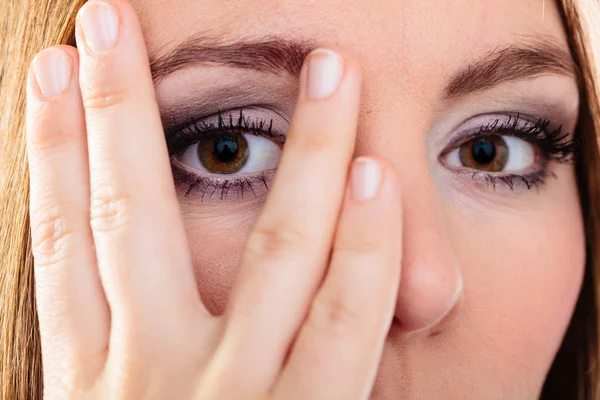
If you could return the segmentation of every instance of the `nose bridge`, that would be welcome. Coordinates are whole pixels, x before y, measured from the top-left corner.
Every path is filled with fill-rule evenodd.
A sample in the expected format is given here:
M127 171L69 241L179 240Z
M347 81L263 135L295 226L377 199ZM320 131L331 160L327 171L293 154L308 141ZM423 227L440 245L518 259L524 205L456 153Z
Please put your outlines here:
M400 177L403 202L403 243L402 272L395 315L402 328L407 331L420 331L434 326L452 310L462 290L462 275L449 238L438 189L433 178L432 169L437 161L437 154L429 154L426 143L427 125L427 117L424 112L415 112L415 104L407 105L406 110L397 110L392 113L379 106L378 111L363 113L366 117L362 118L358 134L356 150L357 155L374 154L386 158L397 170ZM390 108L398 107L398 103Z

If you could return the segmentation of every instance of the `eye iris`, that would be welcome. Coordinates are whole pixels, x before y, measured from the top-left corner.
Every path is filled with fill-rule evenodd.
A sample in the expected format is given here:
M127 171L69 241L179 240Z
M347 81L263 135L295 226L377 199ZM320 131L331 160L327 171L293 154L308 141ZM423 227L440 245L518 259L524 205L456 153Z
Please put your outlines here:
M249 156L248 143L243 134L235 133L208 135L203 140L198 143L198 157L203 166L209 171L218 174L230 174L238 172L246 163Z
M459 154L462 165L469 168L496 172L501 171L505 168L508 162L509 150L503 138L499 136L490 136L492 137L481 138L465 143L460 149Z

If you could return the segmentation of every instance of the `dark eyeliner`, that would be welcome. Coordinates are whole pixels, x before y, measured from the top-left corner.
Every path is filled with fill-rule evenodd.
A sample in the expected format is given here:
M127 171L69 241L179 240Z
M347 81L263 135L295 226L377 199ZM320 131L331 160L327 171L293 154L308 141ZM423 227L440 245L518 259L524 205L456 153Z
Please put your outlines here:
M184 197L188 197L194 193L199 195L202 202L206 198L213 198L216 196L221 200L226 200L232 191L240 198L250 194L257 198L259 189L269 189L269 184L274 176L274 170L261 172L252 176L228 178L219 180L215 180L207 177L196 175L176 166L172 166L174 180L176 187L182 187Z
M455 173L470 175L472 179L481 179L495 190L498 185L504 185L514 191L516 186L521 184L529 190L533 188L538 188L543 185L548 177L556 176L550 171L549 166L550 161L561 163L568 163L573 162L577 155L579 144L576 138L571 138L570 134L562 132L562 125L554 129L548 129L553 125L551 121L545 118L540 118L534 123L530 121L521 121L521 115L507 115L505 119L497 118L489 123L467 131L455 138L440 155L440 159L452 151L476 139L494 136L512 136L523 140L535 146L542 158L542 165L538 170L523 174L490 173L483 170L456 170Z
M516 116L507 116L506 120L502 122L500 118L496 118L494 121L464 133L453 139L447 147L449 150L442 153L445 154L463 144L476 139L493 135L504 136L513 136L526 141L537 146L548 160L553 160L559 162L571 162L576 155L578 150L579 144L576 138L570 139L570 134L562 132L562 125L553 130L548 129L553 123L545 118L540 118L534 123L521 122L521 117L518 113Z
M211 122L204 122L211 117L195 118L191 118L175 125L165 129L165 136L170 157L173 158L179 156L188 147L196 143L205 135L211 134L215 135L235 132L258 135L267 137L271 139L282 146L285 141L285 135L273 131L273 119L268 119L252 120L245 115L243 108L238 111L227 112L229 117L224 117L224 112L220 110L216 113L217 119L217 123ZM234 113L238 114L234 119L233 115Z
M199 118L190 118L165 128L165 133L175 186L179 188L186 198L194 194L199 196L202 202L206 198L218 198L225 201L232 192L241 198L249 194L257 196L259 190L269 189L269 185L274 176L274 170L264 171L250 175L234 176L206 176L193 173L176 161L177 157L181 156L188 148L201 140L208 135L216 135L236 133L249 134L266 137L282 147L285 142L285 134L273 131L273 119L255 118L246 117L244 109L225 111L220 110L211 116Z
M526 174L521 175L517 174L497 175L482 171L469 172L457 171L457 174L470 174L472 179L476 179L480 177L484 180L486 184L496 190L498 185L504 185L514 192L516 186L520 184L524 185L529 191L533 188L538 188L544 184L549 176L556 176L547 168L543 168L543 169Z

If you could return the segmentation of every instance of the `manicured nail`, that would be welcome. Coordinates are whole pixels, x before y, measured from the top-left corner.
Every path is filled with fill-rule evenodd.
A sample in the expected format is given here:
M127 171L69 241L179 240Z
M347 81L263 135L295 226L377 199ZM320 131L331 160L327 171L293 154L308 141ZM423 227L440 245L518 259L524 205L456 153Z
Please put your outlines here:
M115 44L117 39L119 27L119 18L113 6L101 1L94 1L86 4L79 13L78 18L80 24L88 47L92 51L96 53L101 53L110 50Z
M381 181L381 168L378 162L368 157L358 157L353 164L351 174L351 188L354 199L360 201L368 200L372 198L377 194Z
M325 49L319 49L312 52L309 56L307 72L307 93L309 98L316 100L326 98L335 92L341 80L343 71L343 62L341 57L334 51Z
M55 97L65 91L69 85L72 74L72 65L70 57L62 50L55 48L51 48L43 51L36 56L32 63L33 72L38 85L43 96L48 99Z

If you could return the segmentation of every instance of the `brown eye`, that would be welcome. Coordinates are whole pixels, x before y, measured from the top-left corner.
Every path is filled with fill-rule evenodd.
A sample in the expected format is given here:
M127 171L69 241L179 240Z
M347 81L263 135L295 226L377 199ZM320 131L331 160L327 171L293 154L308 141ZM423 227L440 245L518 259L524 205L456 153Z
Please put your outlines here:
M459 156L462 166L474 169L488 171L501 171L505 169L509 159L509 149L504 139L500 136L489 136L489 137L474 139L462 145L459 150Z
M213 175L247 175L272 170L277 167L282 151L282 146L261 134L246 133L233 128L229 130L214 132L207 132L198 136L197 142L187 147L175 160L187 169L200 176Z
M536 162L539 158L539 152L532 143L516 137L508 135L490 135L470 140L446 153L443 157L444 164L453 169L492 172L499 172L522 173L535 167Z
M197 152L200 163L210 172L220 174L230 174L238 172L245 164L248 159L249 154L247 141L243 134L237 133L208 135L198 142Z

